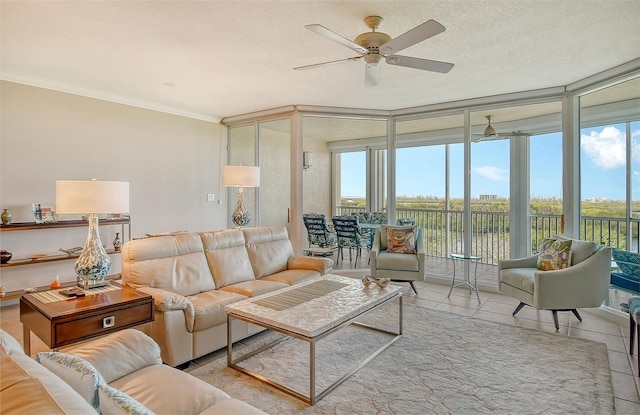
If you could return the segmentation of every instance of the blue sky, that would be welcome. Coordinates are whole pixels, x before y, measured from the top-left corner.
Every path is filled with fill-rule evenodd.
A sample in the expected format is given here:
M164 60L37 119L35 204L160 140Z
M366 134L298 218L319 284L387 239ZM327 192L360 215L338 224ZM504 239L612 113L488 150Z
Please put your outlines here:
M625 124L617 124L612 126L582 129L581 134L581 157L582 199L601 198L624 201L626 190L625 185L626 165ZM445 169L444 162L445 158L444 145L397 149L397 195L444 197ZM495 140L476 143L472 145L472 197L476 198L481 194L494 194L504 197L509 196L509 140ZM560 132L532 137L530 148L531 159L530 192L532 197L562 198L562 153ZM342 173L342 196L364 197L365 187L365 152L343 154ZM451 198L463 198L463 144L451 145ZM640 122L634 122L632 128L633 200L640 200Z

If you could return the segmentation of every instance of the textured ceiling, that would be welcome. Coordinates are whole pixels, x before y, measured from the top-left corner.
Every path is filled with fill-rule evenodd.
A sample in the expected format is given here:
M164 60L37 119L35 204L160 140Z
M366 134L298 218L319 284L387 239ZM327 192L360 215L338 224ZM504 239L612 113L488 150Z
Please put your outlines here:
M4 79L208 120L294 104L390 110L569 84L604 70L640 57L640 0L566 0L560 1L514 0L351 1L56 1L40 2L0 1L1 46L0 76ZM351 40L367 30L362 19L373 14L385 18L379 30L395 37L425 21L434 18L447 28L444 33L404 50L400 54L456 63L447 75L382 64L380 85L364 88L364 62L359 61L296 72L293 67L351 57L355 52L303 28L306 24L319 23Z

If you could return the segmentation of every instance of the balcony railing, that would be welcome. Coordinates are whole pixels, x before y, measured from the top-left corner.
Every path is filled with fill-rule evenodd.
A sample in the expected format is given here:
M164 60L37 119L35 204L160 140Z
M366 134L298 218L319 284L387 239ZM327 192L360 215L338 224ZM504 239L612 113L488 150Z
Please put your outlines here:
M450 253L463 251L463 211L455 210L400 209L396 213L398 218L414 218L417 225L423 229L426 256L449 258ZM500 212L472 212L471 216L472 224L472 254L482 256L482 263L497 265L500 260L509 258L509 242L510 218L508 213ZM630 220L630 229L627 229L627 221L623 218L591 217L584 216L580 221L580 233L582 239L634 252L640 252L638 241L640 236L640 219L634 218ZM538 251L538 247L545 237L562 234L562 215L535 214L530 216L531 236L531 250L532 254ZM336 206L336 212L340 215L348 215L367 210L364 208L349 206ZM631 246L627 246L627 236L631 234Z

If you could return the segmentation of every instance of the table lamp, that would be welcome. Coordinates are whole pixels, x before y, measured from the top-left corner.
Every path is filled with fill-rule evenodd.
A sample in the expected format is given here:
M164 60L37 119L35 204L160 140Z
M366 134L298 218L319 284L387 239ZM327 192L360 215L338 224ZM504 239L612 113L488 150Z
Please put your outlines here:
M238 187L238 198L237 205L232 214L232 222L239 228L246 226L251 220L251 216L244 204L243 197L243 187L259 187L260 183L260 172L259 167L255 166L232 165L222 166L222 185L228 187Z
M112 262L101 243L98 226L98 214L129 213L129 182L86 180L57 180L56 185L56 213L63 214L89 215L89 230L85 245L75 265L78 286L82 288L97 288L109 284L104 280L111 268Z

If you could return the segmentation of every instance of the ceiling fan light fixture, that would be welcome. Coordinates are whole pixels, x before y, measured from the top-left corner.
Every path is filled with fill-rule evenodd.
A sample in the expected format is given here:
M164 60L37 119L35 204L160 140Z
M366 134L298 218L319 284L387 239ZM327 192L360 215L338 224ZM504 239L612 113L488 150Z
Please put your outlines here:
M483 135L485 137L495 137L497 134L495 130L491 125L491 120L493 117L493 115L488 115L486 117L488 121L488 125L485 129Z
M382 57L381 55L377 54L368 54L363 57L366 63L369 64L377 64L381 61Z

